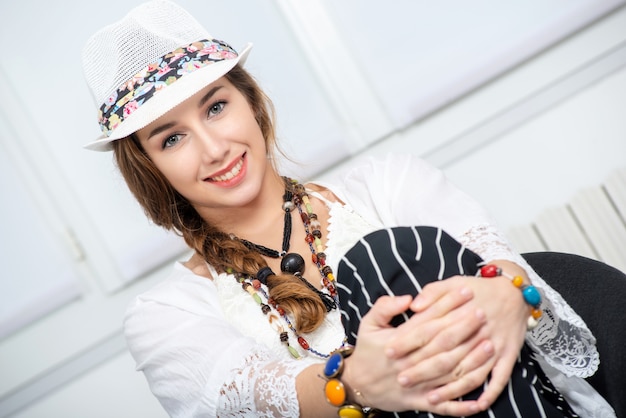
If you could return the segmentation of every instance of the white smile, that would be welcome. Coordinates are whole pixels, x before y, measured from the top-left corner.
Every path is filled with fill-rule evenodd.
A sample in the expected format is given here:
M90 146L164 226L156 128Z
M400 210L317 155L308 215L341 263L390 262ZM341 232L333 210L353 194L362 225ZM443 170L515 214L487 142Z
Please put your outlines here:
M239 174L243 166L243 159L241 159L230 171L222 175L208 178L209 181L216 182L226 181L231 179Z

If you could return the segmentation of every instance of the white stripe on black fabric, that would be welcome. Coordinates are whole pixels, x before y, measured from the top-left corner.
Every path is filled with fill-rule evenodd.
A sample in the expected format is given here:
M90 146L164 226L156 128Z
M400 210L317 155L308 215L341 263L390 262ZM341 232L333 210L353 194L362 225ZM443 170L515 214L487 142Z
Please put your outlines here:
M442 249L441 244L441 232L442 232L439 228L437 231L437 235L435 240L435 244L437 251L437 252L439 259L439 272L437 275L437 279L439 280L443 279L444 275L445 267L445 260Z
M422 256L422 244L418 233L417 228L413 227L410 229L413 231L417 245L415 260L420 260Z
M369 257L371 264L371 266L375 272L378 283L386 292L389 295L394 295L394 293L391 289L386 281L383 277L381 271L381 265L376 262L376 258L373 253L372 249L369 243L362 239L361 242L365 248ZM385 249L392 249L388 245ZM383 252L380 250L379 254Z
M422 288L418 282L415 276L408 266L399 253L397 248L395 236L392 230L389 230L389 236L391 243L391 249L396 260L401 266L404 272L418 292L421 292ZM417 230L414 229L417 238L418 248L421 248L421 242L417 233ZM416 253L415 260L419 260Z
M521 415L518 407L515 400L515 396L513 388L513 383L510 379L507 385L507 389L509 394L510 403L516 418L521 418Z

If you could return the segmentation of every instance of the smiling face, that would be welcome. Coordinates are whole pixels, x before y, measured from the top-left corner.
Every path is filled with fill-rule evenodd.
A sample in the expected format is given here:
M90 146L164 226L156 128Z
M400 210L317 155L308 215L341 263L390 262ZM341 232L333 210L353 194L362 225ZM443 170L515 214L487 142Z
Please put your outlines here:
M251 204L258 196L265 181L276 176L267 159L265 140L254 113L245 96L227 79L222 77L136 133L136 137L152 162L178 192L187 199L203 217L213 218L221 211Z

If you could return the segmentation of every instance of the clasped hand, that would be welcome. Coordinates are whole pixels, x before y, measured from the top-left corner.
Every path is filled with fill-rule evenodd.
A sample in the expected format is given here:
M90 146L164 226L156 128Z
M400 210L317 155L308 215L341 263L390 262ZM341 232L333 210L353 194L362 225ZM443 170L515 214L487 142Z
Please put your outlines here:
M418 410L453 416L470 415L485 409L494 402L507 383L523 342L528 311L518 290L504 277L485 280L462 276L455 277L426 285L418 297L413 300L410 296L380 297L360 323L357 344L344 375L350 386L364 395L363 401L382 410L395 411ZM483 384L491 372L490 380L479 400L456 401L456 399ZM410 320L395 328L389 325L392 318L408 309L415 312Z

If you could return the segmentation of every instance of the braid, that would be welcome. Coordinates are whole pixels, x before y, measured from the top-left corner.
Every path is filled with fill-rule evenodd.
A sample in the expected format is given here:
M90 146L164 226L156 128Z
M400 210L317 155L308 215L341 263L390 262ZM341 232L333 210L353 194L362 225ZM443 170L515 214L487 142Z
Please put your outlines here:
M186 242L211 265L220 270L225 271L230 268L238 272L254 277L260 269L267 266L265 259L257 252L248 248L240 241L232 238L227 234L203 222L202 232L195 230L188 233L182 232ZM296 276L289 274L270 275L267 279L267 285L270 297L287 312L293 315L296 327L300 332L305 333L311 332L320 326L326 314L326 308L319 296Z

